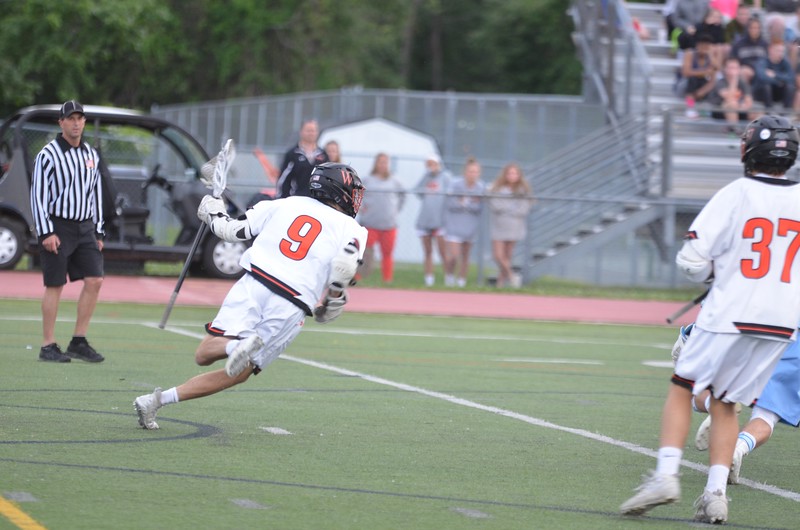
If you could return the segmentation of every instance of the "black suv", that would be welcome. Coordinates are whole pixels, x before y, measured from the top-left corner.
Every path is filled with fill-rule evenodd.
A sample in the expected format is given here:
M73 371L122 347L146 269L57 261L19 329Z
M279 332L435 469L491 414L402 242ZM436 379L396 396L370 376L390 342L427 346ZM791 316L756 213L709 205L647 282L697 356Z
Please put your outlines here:
M200 226L196 213L200 200L208 191L200 179L202 165L210 158L198 141L183 129L158 117L130 110L86 105L85 112L87 121L83 138L100 152L106 237L103 252L108 271L141 271L145 261L184 262ZM30 207L30 186L35 156L58 132L59 105L43 105L20 109L0 125L0 269L13 269L26 251L36 256L39 250ZM205 231L192 264L192 271L220 278L238 278L243 272L237 261L246 247L243 243L228 243ZM226 194L232 215L237 216L243 211L234 198Z

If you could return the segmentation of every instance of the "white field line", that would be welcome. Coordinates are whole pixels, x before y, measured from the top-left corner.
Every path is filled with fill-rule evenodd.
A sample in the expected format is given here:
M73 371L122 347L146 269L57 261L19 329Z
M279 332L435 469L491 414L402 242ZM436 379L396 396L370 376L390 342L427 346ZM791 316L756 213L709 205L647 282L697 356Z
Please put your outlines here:
M559 337L524 337L504 335L485 335L471 334L449 335L437 332L400 332L388 330L349 328L350 329L332 328L305 327L302 333L327 333L345 335L370 336L392 336L422 338L434 338L452 340L464 340L513 341L535 343L568 344L585 345L606 345L637 348L648 348L660 350L670 350L673 344L655 342L647 343L623 342L612 340L598 339L575 339ZM92 319L93 323L116 325L142 325L158 329L158 323L132 319L107 319L98 318ZM199 327L196 321L191 322L175 320L171 325L167 326L167 330L180 334L185 334L180 329L184 327ZM0 321L40 321L42 317L38 315L18 316L0 316ZM58 322L74 322L73 318L59 317ZM619 326L616 324L608 324L612 326ZM591 324L601 326L605 324Z
M547 421L511 411L478 403L446 394L396 382L323 363L283 354L279 358L347 376L360 378L366 381L446 401L450 403L496 414L537 426L565 432L632 451L644 455L657 458L657 452L641 446L584 430L559 425ZM740 484L800 503L800 493L761 483L740 477ZM388 332L384 333L372 329L370 334L381 334L397 336L414 336L474 340L475 336L448 336L440 334L419 334ZM96 319L94 323L115 324L135 324L158 329L158 323L132 320L108 320ZM203 338L204 334L183 330L174 326L166 326L165 331L199 339ZM685 467L707 474L708 466L685 460L680 463ZM0 320L40 320L40 316L32 317L9 317L0 317ZM511 340L508 336L493 338L484 335L484 339ZM597 344L598 342L582 341L571 341L575 343ZM647 347L665 348L664 345L647 344ZM342 330L343 332L354 334L354 330ZM553 342L558 341L541 339L540 341ZM522 337L514 340L527 340ZM196 323L186 324L196 326Z
M496 414L537 426L568 433L611 445L644 455L657 458L657 452L638 445L581 429L572 428L560 425L512 411L482 404L454 396L409 385L315 361L284 354L278 358L346 376L359 378L366 381L442 400L457 405ZM774 486L753 481L740 477L740 484L800 503L800 494ZM688 468L707 474L708 466L685 460L681 460L681 465ZM202 338L202 334L187 332L180 332L184 335ZM167 331L177 332L174 328L166 327Z
M591 365L603 365L604 363L600 361L583 360L573 359L560 359L556 358L552 359L540 358L507 358L505 359L497 359L492 361L497 362L523 363L542 364L568 364Z

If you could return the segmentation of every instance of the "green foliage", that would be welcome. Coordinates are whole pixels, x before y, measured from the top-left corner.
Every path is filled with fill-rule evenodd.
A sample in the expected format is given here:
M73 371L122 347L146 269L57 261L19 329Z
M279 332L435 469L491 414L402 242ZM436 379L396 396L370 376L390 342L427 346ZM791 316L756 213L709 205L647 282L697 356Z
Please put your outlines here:
M0 3L0 109L4 114L24 105L56 102L75 97L89 103L144 108L159 104L338 88L345 86L496 92L575 93L579 86L579 68L569 36L571 26L562 0L387 0L379 3L366 0L276 0L266 4L257 0L217 2L210 0L78 0L71 2L31 0Z

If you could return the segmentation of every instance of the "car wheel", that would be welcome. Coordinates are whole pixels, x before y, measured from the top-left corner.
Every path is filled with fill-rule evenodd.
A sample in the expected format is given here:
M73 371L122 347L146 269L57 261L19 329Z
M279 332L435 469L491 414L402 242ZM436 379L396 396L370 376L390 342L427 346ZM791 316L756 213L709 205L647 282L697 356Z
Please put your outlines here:
M5 217L0 217L0 269L5 270L13 269L21 259L25 248L25 231L23 226L17 222Z
M213 277L227 279L235 279L241 277L245 272L239 264L240 259L247 246L241 242L227 242L214 236L208 238L203 250L203 267L208 275Z

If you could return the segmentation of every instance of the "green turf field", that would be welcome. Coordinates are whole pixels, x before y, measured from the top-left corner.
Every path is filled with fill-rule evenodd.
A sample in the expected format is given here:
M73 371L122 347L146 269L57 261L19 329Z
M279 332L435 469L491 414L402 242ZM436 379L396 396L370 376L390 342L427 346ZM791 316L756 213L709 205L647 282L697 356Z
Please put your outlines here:
M164 307L99 304L89 338L108 360L96 366L75 361L67 365L36 362L40 335L39 302L0 301L0 528L97 529L271 528L276 529L540 529L694 528L692 503L704 486L707 455L688 447L683 458L695 464L683 468L683 501L656 509L645 519L626 519L617 515L618 506L631 495L642 474L654 467L660 411L671 371L665 366L676 330L665 327L608 326L471 319L348 314L326 327L311 322L280 360L243 385L217 395L160 409L160 431L139 430L131 400L157 386L169 388L206 369L193 364L193 350L215 308L175 308L167 331L156 328ZM771 442L745 459L742 474L748 484L728 487L732 528L797 528L800 500L797 432L779 425ZM64 302L57 331L63 347L71 333L75 304Z

